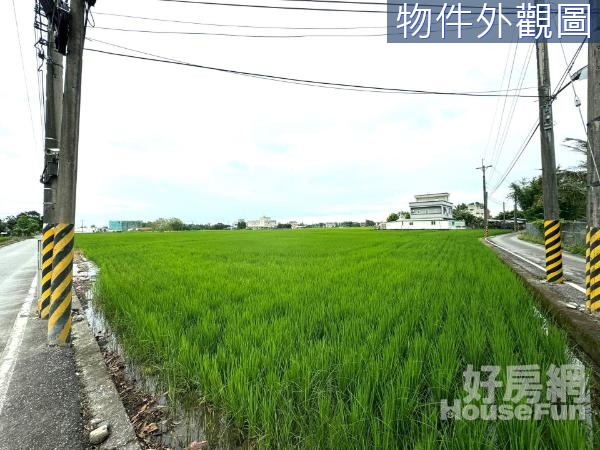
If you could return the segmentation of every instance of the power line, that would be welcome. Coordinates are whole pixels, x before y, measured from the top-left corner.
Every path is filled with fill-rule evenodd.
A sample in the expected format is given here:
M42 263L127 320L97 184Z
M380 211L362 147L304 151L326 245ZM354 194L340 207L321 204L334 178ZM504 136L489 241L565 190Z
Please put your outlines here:
M159 22L185 24L206 26L240 28L263 29L286 30L343 30L366 29L374 29L391 28L396 29L396 26L358 26L336 27L301 27L279 26L265 26L241 24L228 24L190 21L142 16L127 15L123 14L100 12L95 12L94 15L117 17Z
M499 146L498 144L503 123L505 118L504 115L508 98L506 96L504 99L500 117L500 123L497 130L496 137L494 143L494 150L492 154L492 163L495 165L499 156L497 156L499 150ZM515 44L513 56L510 68L509 73L507 84L507 88L510 88L515 63L518 50L518 46L519 42L517 41ZM508 120L508 117L505 119Z
M279 0L285 2L292 2L315 3L330 3L337 4L360 5L390 6L404 6L404 3L390 3L382 2L347 0ZM442 4L431 4L423 3L419 2L419 6L424 7L435 7L442 8ZM461 4L461 8L470 8L477 9L482 8L483 5L467 5ZM502 12L509 11L518 11L517 7L508 7L502 6ZM409 5L411 3L406 3Z
M94 29L110 31L129 32L152 34L179 35L190 35L213 36L252 38L313 38L336 37L378 37L392 35L402 35L403 32L392 33L352 34L296 34L298 35L286 34L282 35L278 34L251 34L229 33L217 32L195 31L163 30L132 29L128 28L109 27L95 26ZM442 32L442 28L438 30L430 30L430 33L435 33ZM471 27L471 29L486 28L483 24L482 26Z
M507 139L509 130L513 120L517 104L519 99L517 98L513 98L511 108L509 112L508 120L505 127L502 135L500 139L500 144L499 151L494 162L497 163L502 153L505 143ZM517 88L522 87L531 59L533 52L534 44L531 44L525 57L525 64L522 68L521 73L518 80Z
M528 136L511 162L508 168L505 173L500 180L496 185L490 194L494 194L500 186L501 186L508 176L528 146L539 127L539 120L537 120L533 128L528 135Z
M288 10L303 10L312 11L335 12L351 12L374 13L387 13L387 10L363 10L351 9L304 7L285 6L263 5L257 5L221 2L213 2L201 0L157 0L164 2L182 3L202 5L207 5L237 7L258 8ZM326 3L356 5L367 5L387 7L390 6L404 6L404 3L387 3L363 1L319 0L281 0L284 1L293 1L311 3ZM504 7L501 12L508 14L516 14L518 11L516 7ZM435 8L442 8L442 4L435 4L419 3L419 6ZM460 5L464 8L480 9L483 5ZM556 14L555 10L550 12Z
M492 191L492 195L499 188L506 179L529 144L540 125L539 118L536 122L535 128L528 135L524 143L511 162L501 179L496 185ZM573 65L583 46L586 40L584 39L574 54L571 60L570 64L567 65L567 68L561 77L558 86L559 86L568 74L570 69ZM563 90L557 87L552 95L552 98L555 99L558 94Z
M583 42L579 48L572 60L570 64L567 61L567 60L563 44L559 40L564 61L566 65L566 72L569 76L570 82L575 99L575 103L578 110L579 115L582 125L584 133L586 137L587 151L593 163L594 169L599 180L600 178L600 174L596 159L593 152L591 150L591 146L589 141L589 137L587 128L586 123L581 110L581 103L578 96L576 91L575 84L572 79L570 72L574 64L575 60L579 53L583 45Z
M20 55L21 64L23 77L24 79L24 84L26 92L26 96L28 107L32 131L32 137L34 144L34 150L37 144L36 139L37 134L35 129L31 104L29 92L29 88L27 80L24 60L21 42L18 22L16 9L14 0L12 0L13 12L15 23L17 35L17 39Z
M367 10L349 9L327 8L303 7L285 6L263 5L240 4L236 3L214 2L199 0L157 0L162 2L179 3L202 5L222 6L266 9L289 10L314 11L327 12L338 12L361 13L381 13L385 14L388 12L384 10ZM386 6L383 3L382 6Z
M255 38L289 38L328 37L376 37L387 36L387 33L359 34L310 34L288 35L269 35L247 34L212 32L188 31L176 31L154 30L132 29L96 26L95 29L113 31L142 33L153 34L182 35L193 35L216 36L232 37Z
M499 97L495 104L494 112L487 139L485 148L484 150L483 159L486 160L486 158L491 139L493 132L496 119L498 111L498 108L501 100ZM510 45L507 52L500 88L504 87L504 80L505 80L508 67L508 63L510 56Z
M437 95L481 97L516 96L523 97L536 98L536 95L531 95L513 94L506 91L472 91L468 92L452 91L439 91L416 89L394 88L323 81L302 79L228 69L211 66L202 65L169 58L121 46L118 47L149 56L140 56L89 48L85 50L109 55L141 60L165 63L209 70L237 75L246 76L282 82L288 82L326 88L347 89L386 93L412 94L419 95ZM103 43L110 45L115 45L104 42Z

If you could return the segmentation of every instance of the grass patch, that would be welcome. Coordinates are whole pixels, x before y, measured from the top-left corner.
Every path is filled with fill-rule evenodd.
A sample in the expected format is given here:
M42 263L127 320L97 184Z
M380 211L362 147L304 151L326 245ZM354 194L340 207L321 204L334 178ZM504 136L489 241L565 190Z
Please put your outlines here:
M543 375L550 366L569 363L567 336L535 311L533 298L511 271L479 239L482 231L392 232L355 229L332 230L240 231L77 235L76 244L102 268L97 289L105 313L129 354L144 366L154 370L173 396L200 393L208 402L223 409L229 418L262 448L350 449L437 448L544 448L563 449L586 448L588 430L582 421L440 421L439 402L464 397L462 373L468 365L514 365L539 364ZM503 389L496 390L497 404L502 404Z
M522 231L524 232L519 233L518 238L525 241L534 243L544 245L544 239L540 237L531 234L526 231ZM564 245L563 249L568 252L582 256L585 256L586 250L585 245L581 244L574 244L572 245Z

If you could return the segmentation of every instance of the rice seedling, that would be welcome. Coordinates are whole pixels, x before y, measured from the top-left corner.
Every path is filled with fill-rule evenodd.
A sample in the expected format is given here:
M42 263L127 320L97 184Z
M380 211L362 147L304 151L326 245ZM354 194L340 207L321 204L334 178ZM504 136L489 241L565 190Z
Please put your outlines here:
M157 374L174 398L194 394L217 407L260 448L390 449L395 448L545 448L568 449L589 447L589 425L582 421L441 421L439 400L463 398L463 373L467 366L537 364L543 369L569 362L567 336L535 310L535 300L506 265L478 240L478 232L379 232L361 229L344 230L306 230L107 234L77 236L77 245L102 268L96 290L104 312L131 357Z

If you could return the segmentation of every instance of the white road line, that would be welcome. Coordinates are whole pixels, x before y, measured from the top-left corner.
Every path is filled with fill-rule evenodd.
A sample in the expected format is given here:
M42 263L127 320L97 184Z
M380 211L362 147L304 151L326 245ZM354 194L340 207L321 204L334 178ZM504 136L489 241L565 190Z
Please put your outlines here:
M5 347L0 359L0 416L6 400L8 390L14 370L28 319L31 306L36 294L37 280L37 273L34 277L27 295L20 309Z
M499 245L492 241L488 237L485 241L497 247L518 258L524 261L537 268L545 273L545 268L519 255ZM580 286L568 281L564 283L585 294L586 290Z

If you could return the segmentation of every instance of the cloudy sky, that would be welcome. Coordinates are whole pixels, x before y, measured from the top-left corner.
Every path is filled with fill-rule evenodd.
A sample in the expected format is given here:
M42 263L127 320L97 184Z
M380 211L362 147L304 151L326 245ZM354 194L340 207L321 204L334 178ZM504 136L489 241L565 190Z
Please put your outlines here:
M269 215L278 220L384 220L389 212L405 209L416 193L448 191L454 203L481 200L481 159L494 166L489 172L490 206L493 213L501 211L509 182L541 173L539 141L537 134L502 186L494 189L538 117L536 99L488 98L361 92L316 88L200 69L118 57L86 51L84 59L76 223L103 225L110 219L150 219L175 216L189 222L229 222ZM385 14L272 10L163 2L155 0L99 0L94 10L95 28L88 28L86 47L128 53L101 41L201 65L310 80L437 91L479 91L505 89L514 57L510 88L516 87L531 54L522 87L536 87L535 54L530 45L497 44L386 44L386 36L364 36L386 33ZM24 61L23 74L12 1L0 3L0 38L6 50L0 84L0 217L26 210L41 210L42 186L38 181L42 169L43 151L32 0L14 0ZM577 156L560 145L564 138L585 136L572 90L567 89L554 104L557 163L564 167L576 165ZM114 31L103 28L243 34L354 34L363 36L268 38ZM339 30L291 30L182 24L112 16L105 13L208 23L265 27L371 27ZM578 46L550 44L551 80L557 83L570 59ZM586 82L574 84L586 114ZM280 0L248 1L256 4L291 5ZM586 65L587 52L585 46L574 68ZM522 92L535 95L534 88Z

